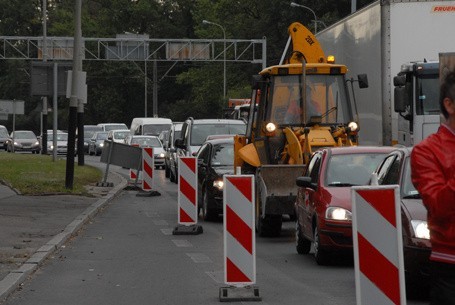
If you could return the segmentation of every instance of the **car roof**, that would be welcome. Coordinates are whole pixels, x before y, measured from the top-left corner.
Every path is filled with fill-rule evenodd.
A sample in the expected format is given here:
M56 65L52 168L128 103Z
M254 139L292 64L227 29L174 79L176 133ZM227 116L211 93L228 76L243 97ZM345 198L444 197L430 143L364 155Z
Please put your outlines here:
M236 124L243 125L247 124L242 120L228 119L194 119L194 124L212 124L216 123L225 124Z
M390 146L345 146L343 147L338 147L324 148L329 152L334 155L348 154L363 153L385 153L385 154L389 153L394 150L394 147Z
M233 144L234 142L234 138L233 136L231 137L227 137L214 139L205 141L204 143L211 143L212 145L223 144Z

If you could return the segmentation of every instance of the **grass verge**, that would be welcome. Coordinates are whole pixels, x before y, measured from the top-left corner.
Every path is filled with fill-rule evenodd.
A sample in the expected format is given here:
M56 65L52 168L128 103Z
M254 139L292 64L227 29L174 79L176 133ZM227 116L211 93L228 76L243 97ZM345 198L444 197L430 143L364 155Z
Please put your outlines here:
M59 159L54 162L52 156L31 154L5 153L0 153L0 179L4 181L24 195L64 194L83 195L90 196L84 186L92 184L100 181L103 173L98 169L88 165L80 166L75 162L74 170L73 189L68 189L65 187L66 175L66 159Z

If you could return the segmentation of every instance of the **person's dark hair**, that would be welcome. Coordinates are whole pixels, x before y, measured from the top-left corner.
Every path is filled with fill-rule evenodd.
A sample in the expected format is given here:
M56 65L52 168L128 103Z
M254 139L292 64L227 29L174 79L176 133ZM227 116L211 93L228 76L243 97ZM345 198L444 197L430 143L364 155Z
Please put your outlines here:
M444 99L448 97L449 98L453 101L455 101L455 70L450 72L449 72L444 79L444 80L441 85L440 90L440 105L441 111L446 119L450 116L449 115L444 106L443 101Z

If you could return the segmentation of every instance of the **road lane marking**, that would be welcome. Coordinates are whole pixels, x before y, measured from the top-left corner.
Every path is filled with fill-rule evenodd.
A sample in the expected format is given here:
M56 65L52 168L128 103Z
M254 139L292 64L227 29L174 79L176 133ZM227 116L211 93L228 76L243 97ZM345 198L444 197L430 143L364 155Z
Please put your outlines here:
M172 240L173 243L178 247L193 247L193 246L189 241L185 240Z
M186 255L190 257L195 263L212 263L212 260L206 255L202 253L186 253Z
M168 224L169 223L165 220L153 220L154 225L161 226L167 226Z
M161 229L161 232L165 235L172 235L173 229L171 228L163 228L165 229Z

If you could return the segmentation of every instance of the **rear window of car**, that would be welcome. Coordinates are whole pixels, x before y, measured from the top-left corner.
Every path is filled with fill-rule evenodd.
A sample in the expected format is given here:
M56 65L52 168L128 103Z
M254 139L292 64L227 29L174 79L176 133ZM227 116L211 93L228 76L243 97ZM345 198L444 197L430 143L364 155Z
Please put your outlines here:
M233 134L231 135L240 134L245 134L246 128L246 124L195 124L192 128L191 140L190 145L195 146L199 146L203 144L208 136L212 135Z

